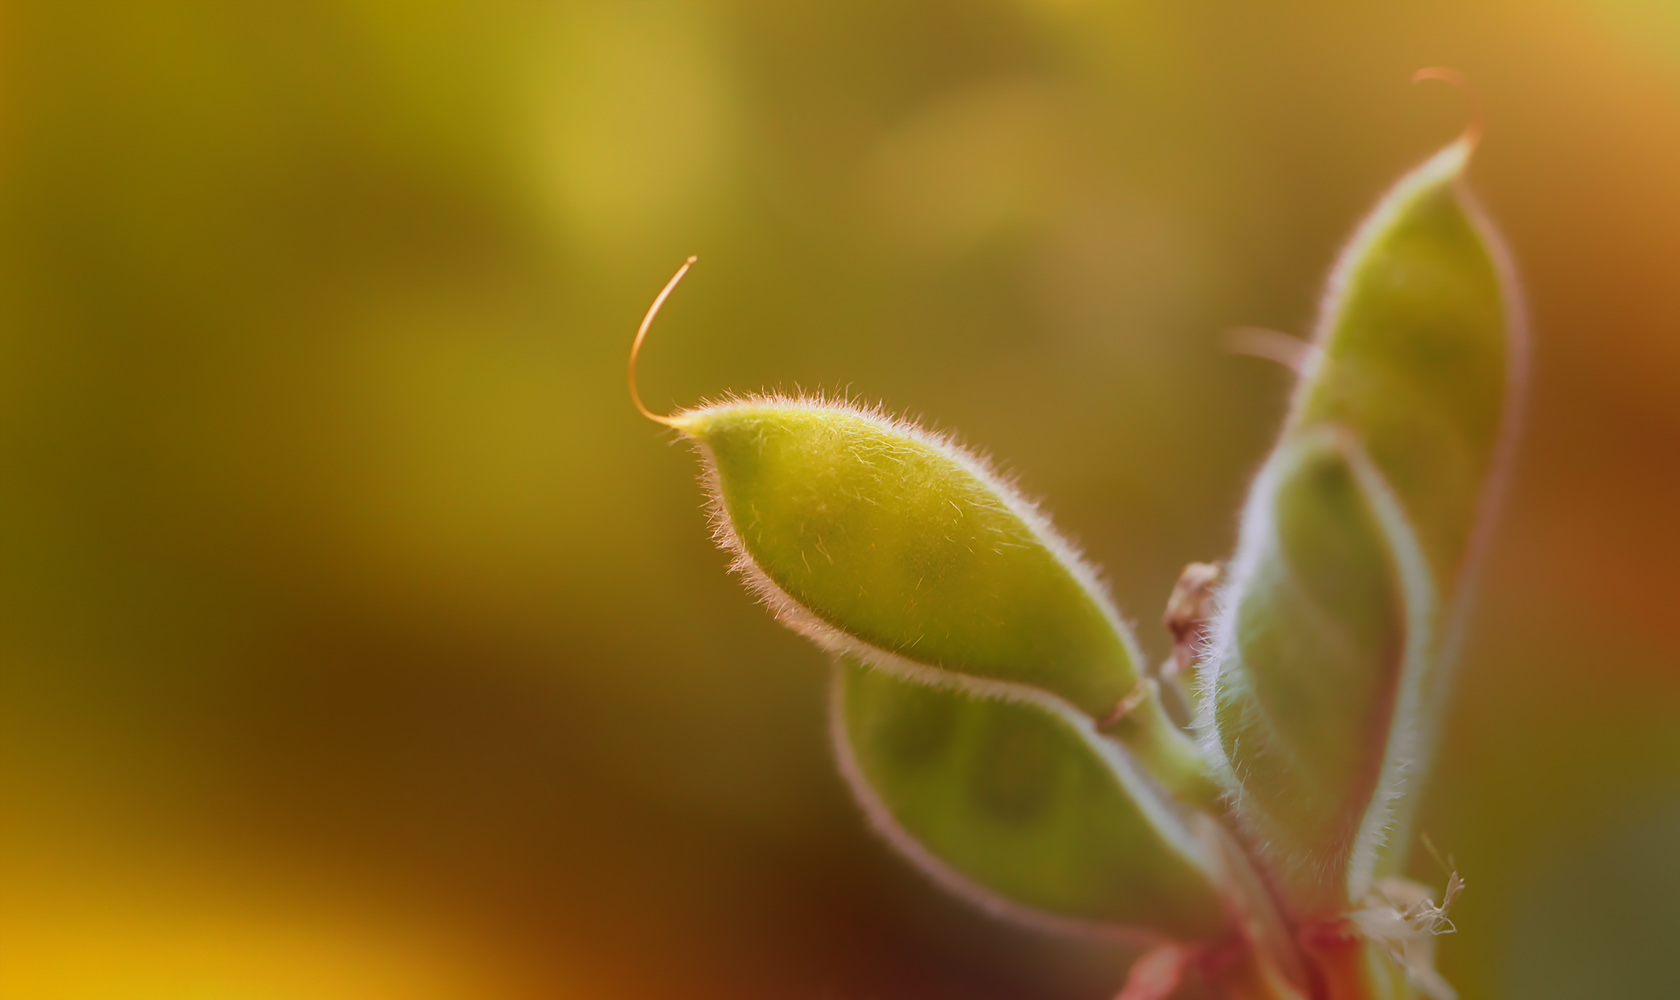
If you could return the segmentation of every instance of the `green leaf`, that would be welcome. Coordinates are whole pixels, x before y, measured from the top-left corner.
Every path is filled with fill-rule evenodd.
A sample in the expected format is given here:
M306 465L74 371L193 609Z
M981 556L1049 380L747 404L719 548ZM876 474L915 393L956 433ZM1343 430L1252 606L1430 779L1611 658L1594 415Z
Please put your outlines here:
M1473 147L1461 139L1398 182L1364 223L1333 271L1315 345L1277 449L1250 493L1233 566L1203 668L1202 687L1216 695L1201 721L1205 745L1233 793L1235 814L1257 837L1259 853L1290 886L1297 907L1335 909L1360 901L1378 876L1396 871L1404 861L1417 786L1426 774L1467 612L1471 578L1487 536L1511 454L1527 347L1513 279L1497 236L1465 191L1461 177Z
M1038 511L971 454L912 425L843 404L779 398L752 398L679 414L672 424L697 442L706 461L718 539L736 555L736 568L783 621L828 649L924 683L962 683L979 693L1011 698L1020 688L1049 693L1111 728L1162 781L1204 803L1216 794L1192 742L1164 715L1153 683L1140 671L1141 655L1092 572Z
M1138 768L1123 748L1098 734L1090 721L1051 697L1012 702L981 700L959 690L918 685L843 657L836 664L832 725L840 769L879 832L943 886L997 914L1051 929L1080 931L1144 942L1164 936L1184 941L1212 941L1227 928L1216 883L1213 848L1191 831L1193 820Z

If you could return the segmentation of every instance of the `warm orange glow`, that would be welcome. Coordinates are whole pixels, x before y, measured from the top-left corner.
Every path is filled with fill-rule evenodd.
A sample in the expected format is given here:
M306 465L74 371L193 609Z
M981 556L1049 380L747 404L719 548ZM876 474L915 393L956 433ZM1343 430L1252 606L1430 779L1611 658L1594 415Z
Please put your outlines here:
M1334 253L1373 198L1461 127L1465 111L1406 82L1417 67L1449 62L1469 82L1470 185L1507 237L1533 311L1534 389L1505 521L1493 545L1424 826L1470 883L1440 964L1464 996L1559 1000L1585 975L1601 996L1678 995L1669 958L1641 965L1625 926L1680 939L1657 848L1680 793L1680 112L1680 23L1673 0L1493 0L1472 4L885 3L204 4L17 1L0 8L0 997L122 996L1071 998L1115 995L1125 961L1022 936L946 901L870 838L824 750L824 658L761 619L710 551L688 470L624 406L624 320L646 302L650 269L705 246L707 296L658 352L658 399L820 388L922 416L999 458L1103 567L1153 661L1173 650L1157 619L1183 566L1229 553L1236 507L1286 406L1291 373L1228 354L1226 330L1303 331ZM656 297L630 349L628 388L644 417L635 367L648 327L688 265ZM1287 335L1247 332L1239 349L1298 364Z

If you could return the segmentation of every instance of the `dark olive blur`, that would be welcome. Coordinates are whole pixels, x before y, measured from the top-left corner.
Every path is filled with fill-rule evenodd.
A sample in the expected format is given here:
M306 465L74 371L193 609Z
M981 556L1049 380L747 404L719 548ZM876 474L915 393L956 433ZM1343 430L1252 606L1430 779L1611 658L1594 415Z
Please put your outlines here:
M1523 272L1537 341L1528 430L1422 827L1468 880L1442 964L1467 998L1680 997L1680 247L1680 6L1669 0L1439 0L1394 4L1030 0L579 2L35 2L0 5L0 997L30 1000L125 998L963 998L1102 999L1116 989L1127 955L1033 937L950 901L871 837L830 767L823 716L824 657L753 606L708 540L692 456L630 407L623 366L641 312L688 253L701 259L652 331L641 389L656 410L759 387L823 388L920 415L1000 458L1094 556L1154 656L1170 650L1157 620L1181 565L1230 551L1236 507L1284 409L1289 375L1222 346L1236 325L1306 331L1332 255L1382 189L1464 126L1466 102L1446 86L1406 84L1425 65L1463 70L1484 99L1487 134L1471 175ZM1413 874L1440 885L1446 874L1421 850Z

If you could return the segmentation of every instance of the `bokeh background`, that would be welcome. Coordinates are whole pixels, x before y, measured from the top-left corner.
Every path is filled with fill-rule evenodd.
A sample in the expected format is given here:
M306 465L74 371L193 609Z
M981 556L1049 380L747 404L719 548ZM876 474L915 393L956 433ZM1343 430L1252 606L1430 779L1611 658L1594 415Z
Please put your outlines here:
M685 254L702 256L649 341L642 389L656 408L769 385L848 392L953 428L1012 468L1102 566L1153 654L1169 645L1155 622L1180 565L1230 550L1236 506L1284 408L1286 373L1221 347L1233 325L1304 331L1335 249L1385 185L1459 131L1464 103L1446 87L1406 85L1419 66L1457 66L1484 95L1488 131L1472 175L1525 275L1537 342L1529 428L1424 826L1469 879L1442 962L1468 998L1680 997L1680 234L1680 7L1671 0L1421 0L1411 3L1030 0L575 2L41 0L0 5L0 995L12 1000L132 998L1103 998L1127 957L1044 940L968 912L887 853L864 829L826 759L822 656L752 606L707 540L691 456L629 407L622 366L639 315Z

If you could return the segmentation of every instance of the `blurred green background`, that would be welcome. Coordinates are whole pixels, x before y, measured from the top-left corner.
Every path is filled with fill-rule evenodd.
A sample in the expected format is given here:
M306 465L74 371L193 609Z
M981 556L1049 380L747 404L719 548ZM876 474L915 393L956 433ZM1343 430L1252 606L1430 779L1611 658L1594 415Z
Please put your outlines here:
M1680 7L1671 0L1426 0L1408 4L982 0L779 2L42 2L0 4L0 974L4 998L1104 998L1126 956L1046 941L967 912L898 861L864 829L826 759L823 657L752 605L708 541L691 456L629 407L622 370L635 321L685 254L702 260L671 302L644 355L642 389L655 409L760 386L825 388L921 415L999 457L1102 565L1154 656L1169 647L1155 620L1181 564L1229 552L1238 502L1283 411L1286 373L1220 346L1236 324L1304 331L1335 249L1386 184L1459 131L1464 102L1445 87L1405 84L1421 65L1457 66L1485 95L1489 129L1472 176L1525 274L1537 340L1529 429L1423 826L1469 880L1442 963L1468 998L1676 997L1680 985L1680 198Z

